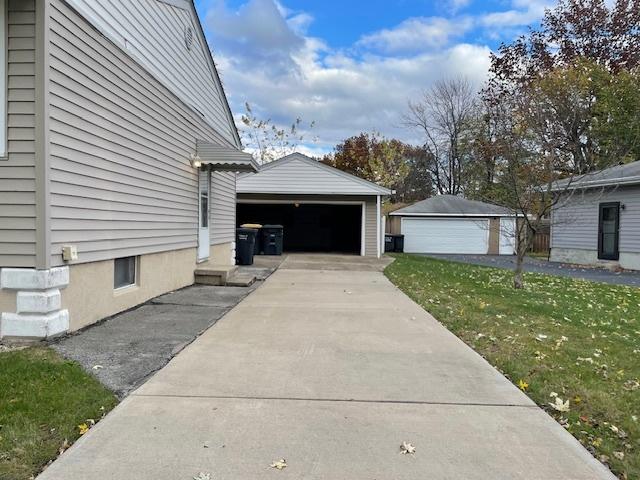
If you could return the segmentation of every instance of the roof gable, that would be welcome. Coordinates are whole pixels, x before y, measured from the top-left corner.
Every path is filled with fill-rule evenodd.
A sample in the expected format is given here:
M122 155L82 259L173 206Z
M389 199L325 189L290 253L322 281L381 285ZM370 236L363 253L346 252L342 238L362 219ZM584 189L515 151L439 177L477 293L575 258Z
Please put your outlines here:
M128 0L124 2L117 0L66 0L73 8L104 35L117 45L203 119L232 145L240 148L241 142L227 100L192 0Z
M299 194L374 195L390 195L390 190L322 163L302 154L295 153L260 167L260 173L240 175L237 182L237 193Z
M465 199L465 198L452 195L438 195L413 204L407 207L392 212L391 215L407 215L460 216L510 216L515 214L507 208L496 205L483 202Z

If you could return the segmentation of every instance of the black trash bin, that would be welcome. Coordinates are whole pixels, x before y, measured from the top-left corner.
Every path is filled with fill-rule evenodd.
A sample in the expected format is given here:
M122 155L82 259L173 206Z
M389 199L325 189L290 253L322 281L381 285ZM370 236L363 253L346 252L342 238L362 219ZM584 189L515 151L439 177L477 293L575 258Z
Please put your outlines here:
M236 228L236 264L241 265L252 265L253 263L254 252L257 230L248 228Z
M283 225L263 225L261 231L261 239L262 245L261 245L264 255L282 255L283 251Z
M403 253L404 249L404 235L400 234L396 234L395 236L394 234L394 252L401 253Z
M255 241L254 252L254 256L262 253L261 243L262 245L261 238L261 233L260 233L262 226L261 224L256 224L249 223L240 225L240 228L246 228L253 229L257 230Z
M385 234L385 252L395 252L402 253L404 249L404 235L398 234Z
M393 234L385 234L385 246L384 251L387 252L393 252L395 247L394 236Z

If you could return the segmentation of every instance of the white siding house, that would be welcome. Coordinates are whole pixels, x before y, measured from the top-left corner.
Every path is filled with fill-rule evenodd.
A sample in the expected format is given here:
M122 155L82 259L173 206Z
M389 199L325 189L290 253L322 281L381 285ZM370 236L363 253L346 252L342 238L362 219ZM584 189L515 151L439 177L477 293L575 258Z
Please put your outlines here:
M552 211L551 232L551 260L579 264L617 264L623 268L640 270L640 161L631 163L618 166L559 183L555 187L559 197L556 208Z
M9 63L9 137L7 158L0 158L0 320L0 337L47 337L82 327L168 291L192 284L197 262L232 263L234 245L236 172L257 169L250 156L241 152L241 144L192 1L133 0L100 2L77 0L9 0L7 8L9 31Z

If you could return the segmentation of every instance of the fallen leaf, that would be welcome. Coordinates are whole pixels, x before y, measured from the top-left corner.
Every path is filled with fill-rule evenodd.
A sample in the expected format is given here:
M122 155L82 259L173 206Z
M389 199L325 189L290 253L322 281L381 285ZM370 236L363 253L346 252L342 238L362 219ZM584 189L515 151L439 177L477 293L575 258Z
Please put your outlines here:
M521 379L518 382L518 386L523 392L527 390L529 386L529 384L525 381Z
M105 368L101 365L95 365L91 368L94 370L97 370Z
M193 477L193 480L211 480L211 475L208 473L200 472L198 475Z
M624 452L620 451L614 451L613 454L615 458L619 460L623 460L625 456Z
M412 444L405 441L403 441L400 447L401 453L404 454L414 454L416 450L416 449Z
M548 404L557 411L562 412L567 412L571 409L570 408L569 400L566 400L564 403L561 398L556 396L554 400L554 402Z
M81 423L83 424L78 425L79 434L82 435L84 435L89 430L89 426L85 423Z
M270 466L273 468L280 470L282 470L288 466L285 459L279 459L281 460L274 461Z

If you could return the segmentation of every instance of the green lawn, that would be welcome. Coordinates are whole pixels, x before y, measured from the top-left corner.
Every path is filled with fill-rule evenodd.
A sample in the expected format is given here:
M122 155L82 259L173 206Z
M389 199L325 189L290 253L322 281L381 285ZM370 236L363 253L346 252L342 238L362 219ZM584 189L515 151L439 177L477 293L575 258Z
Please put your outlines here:
M118 403L114 395L81 369L79 365L62 359L53 350L43 347L36 347L0 353L0 480L26 480L34 477L52 460L79 437L81 424L91 425L92 421L97 421Z
M515 384L519 384L534 401L552 415L598 458L609 466L621 478L640 479L640 342L640 289L538 274L525 274L526 288L520 291L512 289L512 271L455 263L409 255L396 255L396 261L384 272L392 281L454 333L500 370ZM569 412L558 411L550 405L557 398L569 403Z

